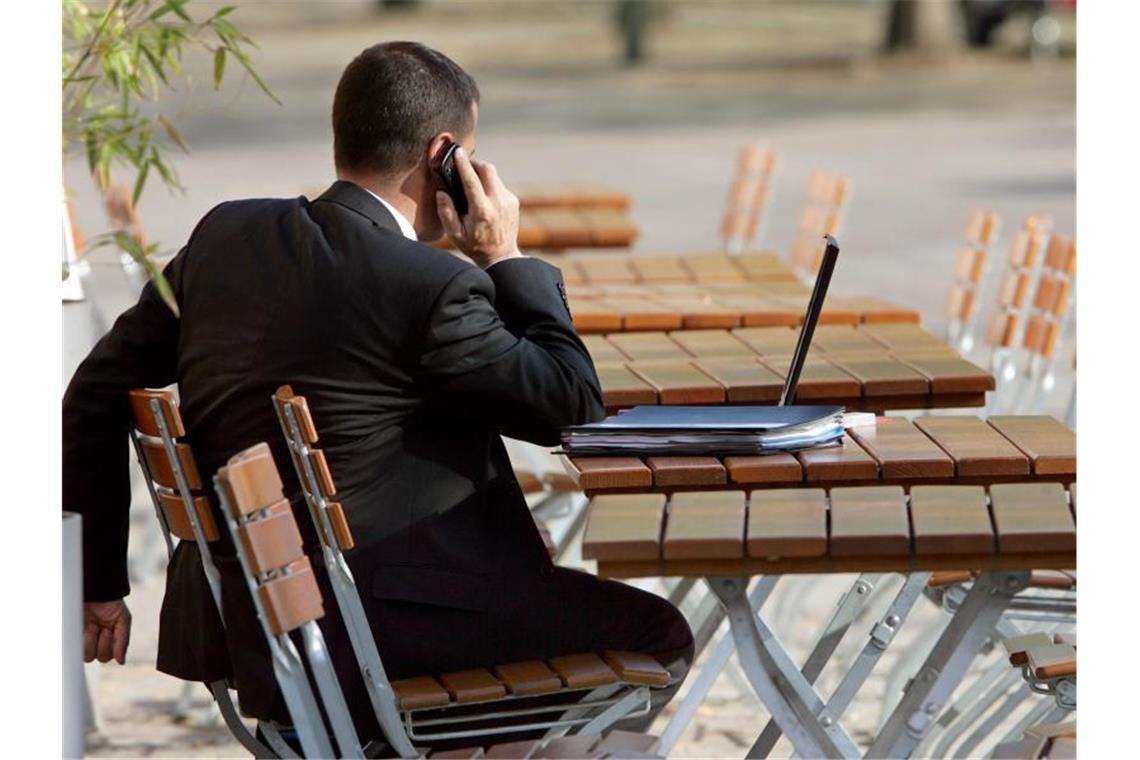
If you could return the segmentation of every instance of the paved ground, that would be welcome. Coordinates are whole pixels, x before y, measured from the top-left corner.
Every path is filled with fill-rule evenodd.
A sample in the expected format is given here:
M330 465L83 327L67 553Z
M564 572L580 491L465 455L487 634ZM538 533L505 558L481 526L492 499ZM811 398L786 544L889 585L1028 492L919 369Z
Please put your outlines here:
M912 58L884 63L870 56L878 33L873 3L691 3L674 5L653 40L654 62L640 71L617 67L608 4L431 3L422 14L374 15L368 2L331 3L246 2L235 17L261 44L256 60L285 106L276 107L247 82L236 81L217 96L204 85L161 104L182 123L193 153L179 163L186 194L175 196L155 187L140 206L151 236L176 250L205 210L227 198L319 192L332 178L328 116L333 85L343 65L363 47L381 39L418 38L450 53L478 77L483 93L479 154L496 162L506 181L596 180L625 189L637 200L633 215L644 231L635 250L677 252L716 248L715 234L735 152L746 141L773 146L781 160L763 243L778 250L789 242L808 170L819 167L849 174L855 183L835 285L837 292L880 294L921 309L928 324L937 328L959 234L970 207L989 204L1003 213L1007 230L1029 212L1048 211L1061 231L1073 231L1075 218L1075 75L1071 60L1033 65L1005 54L931 61ZM132 533L135 629L129 666L91 669L102 725L90 748L98 756L232 757L242 752L208 716L205 692L192 693L198 711L179 723L170 718L181 685L153 671L155 630L162 587L152 515L139 505ZM675 753L687 757L740 757L765 719L756 702L723 676ZM133 299L131 285L97 256L87 304L67 306L67 367L72 367L91 340L93 323L106 325ZM820 579L807 596L803 579L788 582L772 601L785 607L777 630L799 654L804 651L850 577ZM851 714L849 729L863 737L877 722L890 664L886 661ZM67 181L76 195L80 223L89 233L102 230L101 212L79 163L67 164ZM914 617L934 621L941 613L926 605ZM203 83L209 76L192 65Z

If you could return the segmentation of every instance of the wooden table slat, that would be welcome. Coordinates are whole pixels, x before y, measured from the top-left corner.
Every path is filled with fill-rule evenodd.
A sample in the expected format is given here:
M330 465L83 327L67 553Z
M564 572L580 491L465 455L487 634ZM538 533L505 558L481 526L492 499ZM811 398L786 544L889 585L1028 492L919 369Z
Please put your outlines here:
M888 356L862 358L854 357L835 357L830 360L861 383L863 396L870 397L897 395L927 395L931 390L929 380L915 369Z
M949 486L914 486L910 493L910 508L915 554L976 554L994 552L996 546L985 489L979 486L953 485Z
M638 274L641 280L645 282L689 282L692 274L682 266L678 258L670 256L633 256L630 260L631 265Z
M1030 463L1025 454L977 416L924 416L915 419L913 423L953 458L958 476L1027 475L1030 470Z
M705 357L693 361L699 368L725 388L727 403L758 404L770 404L779 400L785 380L757 359L750 360L739 357Z
M726 396L724 387L706 374L689 360L647 360L630 363L630 368L658 391L659 401L663 404L719 404L724 403Z
M898 360L925 376L930 383L932 393L977 393L995 390L996 382L991 373L958 356L904 355L895 354Z
M903 418L881 417L876 419L876 424L851 428L848 432L855 439L879 462L883 479L900 478L914 479L929 478L949 478L954 476L955 464L949 455L910 422Z
M910 551L910 534L905 493L900 486L833 487L830 493L830 531L829 552L832 557L847 557L865 555L908 555Z
M754 351L762 356L789 356L793 354L798 336L797 331L787 327L742 327L731 331L735 337L751 347Z
M603 392L603 402L608 407L619 407L658 403L658 393L656 389L622 364L598 363L595 367Z
M658 559L660 551L660 533L665 505L665 496L660 494L613 494L594 496L590 504L583 538L582 553L583 558L599 560L616 559L624 560L645 559Z
M809 357L805 360L801 373L796 395L796 403L806 403L814 399L847 399L856 400L864 394L860 381L839 367L825 360L812 357L809 352ZM790 362L790 357L766 357L761 361L782 378L786 377Z
M817 347L828 353L849 353L857 351L869 351L881 354L883 348L881 344L866 334L849 325L818 325L813 335L812 346Z
M869 454L849 435L845 435L841 446L833 446L802 451L795 454L803 469L805 482L841 482L855 480L875 481L880 477L879 463Z
M662 546L662 555L665 559L732 558L743 556L746 507L746 495L741 491L698 492L675 493L670 501Z
M1015 483L990 485L991 506L1000 552L1068 552L1076 550L1076 529L1064 488L1058 483Z
M686 359L687 355L683 348L669 337L667 333L659 331L619 333L607 336L607 340L615 346L620 351L634 361L664 359Z
M769 483L797 483L803 480L803 469L799 461L791 454L782 453L756 456L726 456L723 460L730 482L744 484Z
M676 311L649 299L614 296L607 296L594 302L622 314L623 328L630 334L636 334L641 331L652 330L670 330L679 328L682 324L682 316Z
M1047 474L1076 475L1076 441L1074 432L1052 417L1024 415L1001 415L988 417L988 423L1025 453L1032 460L1034 474Z
M739 340L726 330L685 330L670 333L670 338L690 354L698 358L731 356L732 357L752 357L756 356L755 352L747 345Z
M567 458L572 477L576 479L580 488L584 491L588 491L621 488L648 488L653 485L653 473L638 457L602 457L587 457Z
M753 491L749 507L746 548L749 556L770 558L781 557L814 557L826 554L828 546L826 494L822 489L803 488Z
M721 485L727 482L726 467L714 456L654 456L645 458L646 463L653 475L653 484L658 487L668 488L669 487L703 485Z

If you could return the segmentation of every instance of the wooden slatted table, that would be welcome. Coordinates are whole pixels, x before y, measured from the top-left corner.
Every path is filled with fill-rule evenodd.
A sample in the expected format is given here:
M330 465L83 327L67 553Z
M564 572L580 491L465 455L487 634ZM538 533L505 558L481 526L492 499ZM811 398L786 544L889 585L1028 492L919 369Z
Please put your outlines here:
M713 327L729 328L744 327L797 326L802 320L809 293L799 281L759 282L744 281L650 282L638 281L642 274L633 260L600 255L561 267L567 280L567 295L576 328L583 334L604 332ZM850 298L832 295L820 315L820 325L918 325L918 312L880 299ZM924 341L910 348L925 348L930 346ZM613 314L617 314L618 328L612 328ZM580 284L587 279L593 284ZM608 315L599 323L600 315Z
M905 572L978 568L982 570L1063 569L1075 566L1076 528L1067 492L1061 483L1008 483L986 487L970 485L914 485L908 493L901 485L848 486L831 488L778 488L746 492L742 490L689 491L672 494L602 494L592 498L582 550L584 558L598 561L598 574L609 577L717 576L851 572Z
M849 429L843 445L772 456L683 457L589 456L564 457L568 473L587 494L700 490L710 487L753 490L794 484L825 487L863 485L984 485L1025 482L1076 484L1076 434L1054 418L1043 416L992 417L987 422L973 416L923 416L911 421L904 418L878 417L875 424Z
M610 411L636 404L775 403L778 399L799 330L792 327L747 328L628 332L583 336L598 369L606 406ZM865 326L820 326L799 383L797 398L802 403L838 404L853 409L880 411L896 409L983 407L986 393L996 387L992 373L961 358L947 345L915 325L880 338Z

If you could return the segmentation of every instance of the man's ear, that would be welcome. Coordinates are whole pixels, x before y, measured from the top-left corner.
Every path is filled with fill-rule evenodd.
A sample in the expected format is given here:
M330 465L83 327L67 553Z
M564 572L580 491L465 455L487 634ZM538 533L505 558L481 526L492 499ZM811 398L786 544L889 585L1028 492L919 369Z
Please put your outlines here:
M437 160L442 158L442 154L445 145L449 142L457 142L453 133L449 132L442 132L433 137L428 143L426 159L429 167Z

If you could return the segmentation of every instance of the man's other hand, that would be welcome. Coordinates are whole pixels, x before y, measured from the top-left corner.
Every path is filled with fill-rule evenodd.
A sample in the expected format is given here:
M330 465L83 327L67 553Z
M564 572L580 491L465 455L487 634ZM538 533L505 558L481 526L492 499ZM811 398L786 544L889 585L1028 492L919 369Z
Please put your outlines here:
M120 664L125 664L125 657L130 638L131 616L124 600L84 603L84 658L87 663L97 658L101 662L108 662L113 658Z
M493 164L477 160L470 160L461 147L455 153L455 163L468 203L468 213L460 219L450 197L442 191L437 192L437 208L444 230L458 248L479 266L485 269L500 260L520 255L517 246L519 219L519 200L502 182Z

